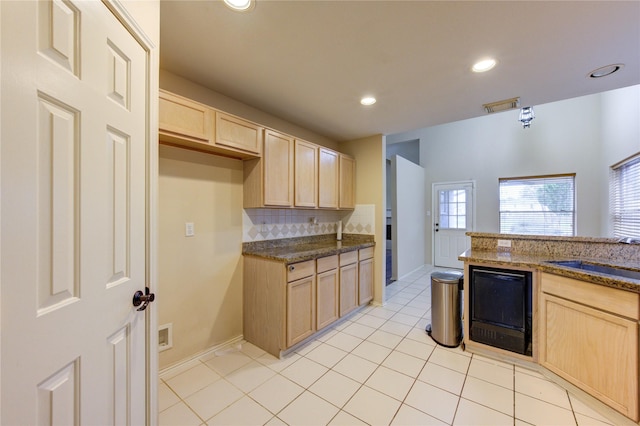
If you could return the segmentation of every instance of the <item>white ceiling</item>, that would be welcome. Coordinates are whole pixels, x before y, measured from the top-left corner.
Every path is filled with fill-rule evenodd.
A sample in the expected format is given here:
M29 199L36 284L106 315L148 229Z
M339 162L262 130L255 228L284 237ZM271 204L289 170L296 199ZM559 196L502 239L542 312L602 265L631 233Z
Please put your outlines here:
M249 14L231 11L220 1L163 1L161 5L161 67L230 97L338 141L353 139L378 133L391 134L484 115L483 103L519 96L522 106L535 105L640 84L640 1L343 1L284 1L260 0ZM625 63L625 68L609 77L594 80L586 76L592 69L615 63ZM469 69L475 61L492 55L500 61L495 69L485 74L474 74ZM370 108L361 106L358 99L367 94L375 95L379 102Z

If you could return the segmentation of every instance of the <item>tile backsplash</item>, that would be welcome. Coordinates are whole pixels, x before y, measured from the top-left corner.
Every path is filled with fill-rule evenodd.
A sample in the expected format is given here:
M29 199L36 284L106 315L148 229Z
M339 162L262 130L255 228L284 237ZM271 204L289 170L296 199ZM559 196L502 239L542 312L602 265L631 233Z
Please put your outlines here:
M343 220L343 233L358 234L374 234L375 205L356 205L354 211L315 210L275 209L243 209L243 242L250 242L277 239L329 234L333 234L337 232L338 221Z

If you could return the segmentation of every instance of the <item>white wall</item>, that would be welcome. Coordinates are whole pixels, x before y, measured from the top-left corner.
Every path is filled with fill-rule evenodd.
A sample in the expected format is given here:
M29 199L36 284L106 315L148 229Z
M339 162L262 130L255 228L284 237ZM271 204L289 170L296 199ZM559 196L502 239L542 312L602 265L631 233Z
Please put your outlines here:
M390 160L394 155L398 155L416 164L420 164L420 141L416 139L411 141L404 141L401 143L387 144L386 149L386 157L387 161L386 170L387 177L386 184L386 188L387 210L394 208L390 201L395 196L392 191L395 191L395 183L391 182L390 176L391 166Z
M160 352L160 368L166 368L212 347L229 341L242 335L242 258L241 253L242 225L243 161L161 145L159 157L159 276L158 285L162 298L158 298L159 325L173 323L173 348ZM195 236L185 237L185 222L194 223Z
M243 162L238 160L161 145L159 156L158 201L158 278L159 296L157 301L158 325L173 323L173 348L160 353L159 361L161 370L183 361L211 348L242 336L242 257L241 253L243 238ZM160 70L160 87L164 89L254 121L331 148L337 148L337 143L222 95L182 77ZM185 222L194 222L196 235L192 237L184 237Z
M426 206L424 181L424 169L400 156L396 155L391 158L391 169L396 185L395 189L394 212L392 220L393 238L393 278L400 279L428 262L425 256L425 250L423 236L426 230Z
M609 168L620 161L640 152L640 85L629 88L621 89L603 93L602 98L601 156L602 164L599 169L601 175L599 180L602 192L608 194L608 176ZM613 231L607 203L601 203L601 214L602 220L601 227L610 236Z
M431 183L436 182L471 180L477 181L476 232L499 232L498 203L498 178L567 173L576 173L577 236L606 236L608 189L606 181L609 166L639 150L638 109L640 90L634 87L547 104L534 106L536 117L529 129L523 129L518 120L518 110L510 111L389 136L388 141L393 142L420 138L421 165L425 168L427 199L431 199ZM431 230L427 229L425 236L427 257L431 258Z

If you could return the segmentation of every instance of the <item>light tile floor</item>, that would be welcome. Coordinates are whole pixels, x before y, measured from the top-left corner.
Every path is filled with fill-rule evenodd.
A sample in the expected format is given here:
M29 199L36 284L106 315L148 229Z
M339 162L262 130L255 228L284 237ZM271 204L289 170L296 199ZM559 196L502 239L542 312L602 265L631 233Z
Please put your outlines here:
M249 343L208 356L162 375L159 389L160 425L384 425L604 425L613 423L537 372L481 356L436 345L424 330L430 319L430 274L434 269L426 266L407 277L386 287L388 304L383 307L368 307L282 359L278 359Z

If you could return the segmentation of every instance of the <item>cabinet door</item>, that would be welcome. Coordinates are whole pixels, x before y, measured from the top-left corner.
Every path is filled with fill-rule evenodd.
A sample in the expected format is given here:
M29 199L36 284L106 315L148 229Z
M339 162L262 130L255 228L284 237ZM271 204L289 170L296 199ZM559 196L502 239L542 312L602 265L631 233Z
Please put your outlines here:
M299 140L295 140L295 148L294 153L295 157L294 166L295 173L294 186L295 199L294 204L297 207L317 207L318 181L317 177L318 161L318 147L313 144Z
M265 134L263 158L263 167L264 179L263 186L265 206L276 206L291 207L293 204L293 140L289 137L271 130L265 130Z
M355 208L355 161L354 159L343 154L339 154L339 208L344 209L351 209Z
M373 296L373 258L370 258L359 262L359 279L358 283L359 291L359 305L365 304L372 300Z
M216 111L215 114L215 145L248 152L260 155L262 142L262 127L250 122L231 115Z
M334 151L323 148L319 148L319 155L318 182L318 207L323 208L328 208L337 209L339 205L338 200L338 195L339 191L338 186L339 179L338 166L338 153Z
M160 91L159 98L159 136L160 140L176 143L180 143L184 141L206 144L210 144L212 136L212 111L204 105L194 102L182 97L164 91Z
M338 274L338 269L334 269L318 274L317 277L317 329L318 331L334 322L339 317L338 306L339 297Z
M539 322L540 332L540 364L609 405L634 421L638 421L638 322L630 320L547 294L542 292L540 311L542 321Z
M287 318L286 322L287 326L287 347L290 347L312 335L316 329L316 323L315 274L313 276L294 281L287 284Z
M340 267L340 301L339 308L341 317L355 309L358 305L358 263L355 263Z

